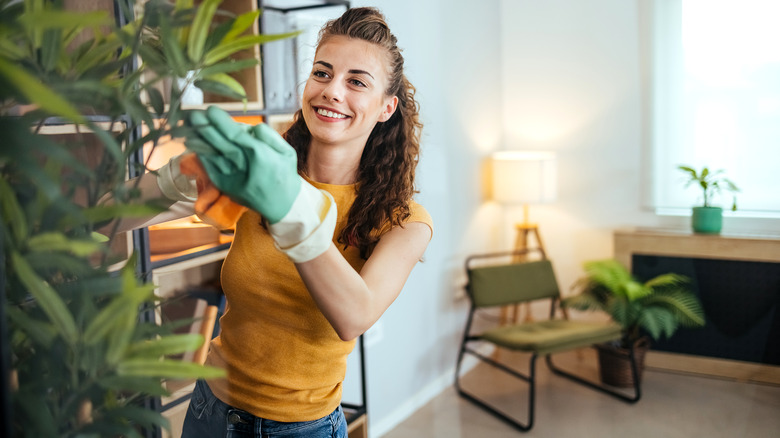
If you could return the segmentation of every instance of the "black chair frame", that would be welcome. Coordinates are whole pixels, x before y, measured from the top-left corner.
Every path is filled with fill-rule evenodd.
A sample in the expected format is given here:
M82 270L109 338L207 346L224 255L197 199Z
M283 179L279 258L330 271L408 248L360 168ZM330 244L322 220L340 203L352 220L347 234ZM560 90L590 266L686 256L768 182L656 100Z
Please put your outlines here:
M476 405L521 431L529 431L534 424L536 381L536 361L539 355L532 351L529 361L527 374L510 367L470 347L468 343L477 342L486 342L478 335L472 335L471 331L474 315L478 308L475 304L468 283L466 288L471 304L457 360L455 374L455 388L460 396ZM528 393L528 408L525 422L506 414L471 392L466 391L461 384L461 365L466 354L469 354L499 370L526 382L529 386ZM635 403L641 399L641 383L633 344L629 349L628 358L630 362L633 381L632 392L622 391L607 385L591 381L563 369L554 364L550 353L544 355L547 366L554 374L631 404ZM532 250L520 250L486 254L481 254L468 257L465 263L467 273L471 268L471 264L474 260L504 256L525 256ZM550 318L554 318L560 297L552 299L550 314Z

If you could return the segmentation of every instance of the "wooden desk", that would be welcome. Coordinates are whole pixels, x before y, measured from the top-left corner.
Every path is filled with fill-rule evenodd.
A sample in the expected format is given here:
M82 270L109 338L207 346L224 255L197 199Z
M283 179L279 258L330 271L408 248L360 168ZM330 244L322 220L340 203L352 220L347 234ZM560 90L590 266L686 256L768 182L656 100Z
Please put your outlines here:
M639 228L614 231L614 257L631 270L633 256L638 255L759 262L780 263L780 234L774 235L699 235L686 230L646 229ZM780 367L775 365L684 354L656 351L651 351L647 357L647 365L651 367L682 372L711 375L742 380L780 384Z

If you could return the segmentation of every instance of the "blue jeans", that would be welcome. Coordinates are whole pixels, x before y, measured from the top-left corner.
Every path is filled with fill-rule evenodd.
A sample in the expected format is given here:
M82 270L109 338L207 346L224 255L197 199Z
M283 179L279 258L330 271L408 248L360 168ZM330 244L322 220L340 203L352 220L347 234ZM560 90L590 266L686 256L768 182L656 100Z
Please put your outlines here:
M347 426L341 405L332 413L320 419L311 421L285 423L256 417L245 411L231 407L217 398L203 380L198 380L192 395L183 426L182 438L214 438L218 437L235 438L262 438L266 437L285 438L347 438Z

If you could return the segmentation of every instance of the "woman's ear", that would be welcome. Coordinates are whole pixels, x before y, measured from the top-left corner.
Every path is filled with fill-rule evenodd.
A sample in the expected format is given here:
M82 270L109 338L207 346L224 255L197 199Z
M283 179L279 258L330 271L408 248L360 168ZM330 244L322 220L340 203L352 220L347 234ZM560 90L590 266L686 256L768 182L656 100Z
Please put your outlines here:
M394 113L397 107L398 103L398 96L393 96L386 98L385 105L383 112L381 113L378 121L383 122L387 121Z

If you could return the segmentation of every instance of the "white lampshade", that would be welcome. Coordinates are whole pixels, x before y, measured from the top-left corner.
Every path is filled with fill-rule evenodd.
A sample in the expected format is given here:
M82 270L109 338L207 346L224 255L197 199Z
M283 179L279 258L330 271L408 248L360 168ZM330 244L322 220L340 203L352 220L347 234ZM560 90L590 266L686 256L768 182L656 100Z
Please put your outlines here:
M545 151L502 151L492 154L492 185L493 199L501 203L510 204L521 204L554 202L556 195L556 174L555 153Z

